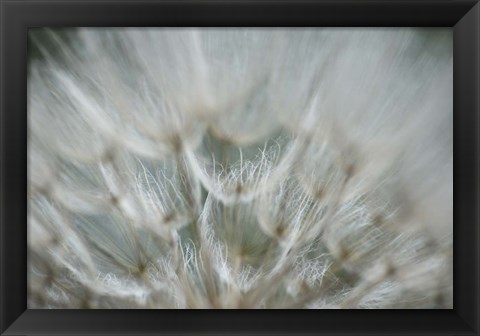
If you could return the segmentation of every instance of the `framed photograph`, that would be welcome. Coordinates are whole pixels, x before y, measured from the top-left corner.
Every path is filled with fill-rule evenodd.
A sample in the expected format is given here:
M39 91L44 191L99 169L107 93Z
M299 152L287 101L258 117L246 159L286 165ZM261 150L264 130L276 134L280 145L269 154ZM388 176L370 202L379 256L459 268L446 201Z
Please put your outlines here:
M475 1L143 1L38 1L1 2L2 185L1 335L48 334L366 334L448 334L477 335L479 294L478 147L480 72L480 5Z

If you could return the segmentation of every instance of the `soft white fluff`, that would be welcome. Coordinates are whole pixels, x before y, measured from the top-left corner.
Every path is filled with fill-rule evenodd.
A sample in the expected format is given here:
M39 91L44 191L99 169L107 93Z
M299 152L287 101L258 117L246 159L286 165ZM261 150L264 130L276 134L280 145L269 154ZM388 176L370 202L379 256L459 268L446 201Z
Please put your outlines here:
M433 29L79 29L67 33L45 30L30 33L42 57L31 61L28 80L29 142L29 308L452 308L452 36L449 30Z

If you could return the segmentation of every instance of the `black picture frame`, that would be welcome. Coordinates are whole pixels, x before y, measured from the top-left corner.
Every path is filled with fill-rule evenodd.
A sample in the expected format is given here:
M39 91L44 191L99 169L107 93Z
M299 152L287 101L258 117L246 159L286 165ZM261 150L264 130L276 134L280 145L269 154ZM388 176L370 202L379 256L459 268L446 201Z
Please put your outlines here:
M0 0L1 49L1 244L0 332L4 335L74 335L201 334L258 334L267 335L298 334L367 335L371 334L452 335L479 335L479 250L480 246L478 212L480 52L480 3L470 0L448 1L376 1L304 1L263 1L203 1L138 1L130 0L116 1ZM454 39L454 308L450 310L281 310L234 311L198 310L174 311L166 310L27 310L26 252L27 176L27 32L30 27L56 27L79 26L252 26L260 27L329 26L405 26L428 27L432 26L453 27Z

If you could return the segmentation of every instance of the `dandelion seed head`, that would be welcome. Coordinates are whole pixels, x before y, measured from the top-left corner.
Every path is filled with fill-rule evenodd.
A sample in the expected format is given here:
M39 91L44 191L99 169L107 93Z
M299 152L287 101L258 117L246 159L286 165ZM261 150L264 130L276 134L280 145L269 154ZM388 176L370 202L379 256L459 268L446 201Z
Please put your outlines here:
M451 308L453 303L452 276L452 165L452 34L445 30L407 29L193 29L83 28L71 30L39 30L30 34L41 58L30 62L28 80L29 152L28 200L29 308L143 308L154 309L225 308L302 308L325 309L362 308Z

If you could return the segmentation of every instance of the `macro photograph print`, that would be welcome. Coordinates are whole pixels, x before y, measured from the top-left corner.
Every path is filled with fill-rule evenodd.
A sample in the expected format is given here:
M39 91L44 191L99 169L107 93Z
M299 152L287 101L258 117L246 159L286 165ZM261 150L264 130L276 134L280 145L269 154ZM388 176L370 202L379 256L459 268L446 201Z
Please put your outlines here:
M452 30L448 28L37 28L28 30L28 309L453 309L453 63Z

